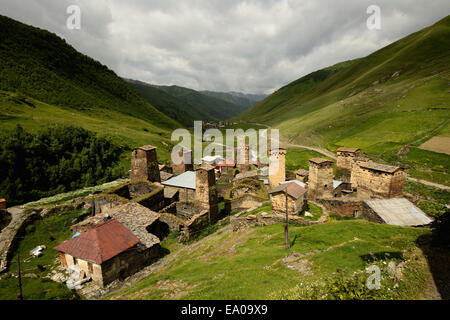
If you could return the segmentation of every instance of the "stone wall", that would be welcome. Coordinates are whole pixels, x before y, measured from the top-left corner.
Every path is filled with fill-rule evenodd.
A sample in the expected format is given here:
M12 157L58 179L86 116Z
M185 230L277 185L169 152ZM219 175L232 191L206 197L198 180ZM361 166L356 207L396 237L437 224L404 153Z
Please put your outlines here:
M203 166L196 170L196 175L195 206L202 209L210 211L210 216L212 220L212 223L216 222L218 218L218 197L214 167L209 166L203 167Z
M288 196L288 213L291 214L297 214L305 210L306 202L304 196L301 196L297 199L292 198L294 197ZM275 211L285 213L286 211L286 197L284 192L278 192L280 193L273 194L271 195L272 209Z
M189 238L199 233L205 229L210 225L210 218L208 210L204 210L198 214L194 216L188 221L185 223L184 232L186 237Z
M156 148L143 147L132 150L131 163L130 179L132 183L138 181L162 182L161 181L159 169L159 165L157 159Z
M105 286L117 279L121 280L135 273L153 262L159 258L160 245L158 244L150 248L141 250L136 246L103 263L101 266L102 276L102 281L101 285Z
M243 195L240 197L233 199L229 200L231 206L230 209L233 212L249 209L268 201L270 199L267 199L261 198L251 194L247 194L249 195Z
M357 217L361 216L364 212L363 201L359 200L353 200L331 199L321 199L316 201L321 204L332 214L342 216L353 217Z
M353 160L355 157L359 157L360 153L359 151L357 152L337 151L337 158L336 167L340 169L345 169L350 171L352 168Z
M309 174L308 197L312 199L316 199L332 197L333 193L333 162L326 162L321 164L317 164L310 161Z
M383 172L360 167L357 185L358 197L362 199L379 198L389 198L400 197L403 195L404 177L404 172L400 170L394 173Z
M230 216L230 222L233 232L237 231L254 226L263 226L281 223L285 223L286 219L285 214L280 214L274 213L270 214L263 214L251 215L246 217L242 217ZM298 216L289 215L289 224L306 225L314 225L326 222L327 220L327 215L325 212L318 221L310 221Z

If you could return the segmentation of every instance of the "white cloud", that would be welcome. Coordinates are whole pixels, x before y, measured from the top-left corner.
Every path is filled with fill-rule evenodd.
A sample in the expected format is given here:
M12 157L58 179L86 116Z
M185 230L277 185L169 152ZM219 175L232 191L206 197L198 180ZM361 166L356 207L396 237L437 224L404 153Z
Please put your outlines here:
M121 76L158 84L175 84L192 88L223 91L264 92L268 93L308 73L341 61L364 56L400 38L435 22L449 13L450 3L446 0L425 1L401 0L395 1L379 0L376 4L381 7L382 29L370 31L366 27L366 9L373 1L357 0L340 1L294 0L202 0L123 1L119 0L0 0L0 13L21 21L56 33L64 38L78 50L98 60L112 69ZM82 12L81 30L67 30L66 25L66 8L71 4L80 5Z

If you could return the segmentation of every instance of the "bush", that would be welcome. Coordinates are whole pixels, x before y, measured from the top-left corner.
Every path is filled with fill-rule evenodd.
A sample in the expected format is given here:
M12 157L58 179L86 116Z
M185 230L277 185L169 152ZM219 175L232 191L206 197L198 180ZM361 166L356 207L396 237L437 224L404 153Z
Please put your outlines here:
M46 127L36 134L26 132L19 124L14 131L3 134L0 149L0 198L7 198L9 205L16 205L76 189L103 183L119 178L123 173L119 166L119 161L121 152L120 148L105 138L99 138L93 133L82 128L69 126L54 126Z

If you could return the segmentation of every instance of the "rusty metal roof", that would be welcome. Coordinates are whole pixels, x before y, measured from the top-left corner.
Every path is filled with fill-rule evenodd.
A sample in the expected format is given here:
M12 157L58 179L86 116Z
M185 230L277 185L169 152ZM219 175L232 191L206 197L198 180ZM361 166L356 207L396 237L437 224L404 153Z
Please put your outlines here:
M372 170L390 173L394 173L402 168L394 166L387 165L371 162L365 162L360 164L360 167Z
M360 149L358 148L353 148L341 147L337 149L337 152L347 152L354 153L358 151L360 151Z
M281 192L285 191L287 186L287 191L288 195L296 199L303 195L308 191L297 183L295 182L290 182L288 183L282 184L271 190L269 193L270 194Z
M76 258L94 262L100 264L137 245L140 241L135 235L119 222L116 220L111 220L97 226L94 228L72 239L68 240L55 247L55 250L69 254Z
M227 159L221 162L216 164L216 166L221 167L235 167L236 165L236 161L229 159Z

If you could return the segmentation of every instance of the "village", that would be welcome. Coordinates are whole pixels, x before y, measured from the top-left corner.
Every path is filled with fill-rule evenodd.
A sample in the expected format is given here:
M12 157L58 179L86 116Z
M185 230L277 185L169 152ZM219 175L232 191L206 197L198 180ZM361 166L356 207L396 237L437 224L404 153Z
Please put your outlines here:
M338 148L337 153L337 162L320 158L309 159L309 170L299 169L293 175L286 171L285 162L287 150L281 147L269 151L269 166L263 166L251 156L249 144L234 149L234 159L224 159L218 156L204 157L199 165L193 165L191 150L184 149L177 155L184 161L176 164L172 161L170 165L159 164L156 147L146 145L132 150L130 177L128 181L110 190L95 193L83 201L82 205L91 212L85 219L70 226L73 237L54 247L59 253L60 264L71 275L66 284L73 289L80 289L87 281L99 291L118 281L123 281L161 258L161 242L172 233L179 234L177 241L193 238L210 226L228 221L234 232L254 226L290 223L305 225L326 223L330 214L346 217L362 218L372 222L402 226L425 226L433 222L429 217L403 196L405 175L403 168L376 163L362 156L359 148ZM272 210L247 215L268 202ZM311 206L321 208L321 214L315 218L310 212ZM236 158L242 155L243 163L239 165ZM2 210L6 210L6 202L2 200ZM46 248L36 248L38 252Z

